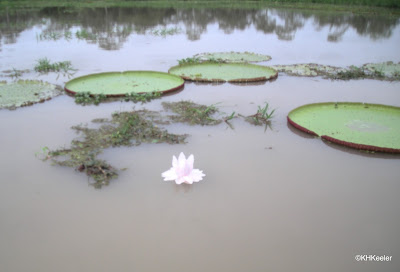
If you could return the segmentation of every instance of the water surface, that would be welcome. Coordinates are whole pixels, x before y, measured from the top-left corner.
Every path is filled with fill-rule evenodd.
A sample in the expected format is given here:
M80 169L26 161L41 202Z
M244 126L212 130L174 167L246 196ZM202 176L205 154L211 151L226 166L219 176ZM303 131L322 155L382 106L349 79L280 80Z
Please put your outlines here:
M276 81L253 85L234 85L186 84L183 91L135 108L161 109L161 102L187 100L208 105L218 103L220 110L228 115L233 111L246 115L254 114L258 105L268 102L277 111L270 128L255 127L239 119L233 121L234 130L223 124L213 127L190 126L179 124L168 127L172 132L189 133L188 143L184 145L155 144L109 149L101 155L112 164L127 170L121 172L119 178L100 190L94 189L83 174L71 169L52 166L37 159L34 154L45 146L52 148L67 146L76 135L70 127L96 118L109 117L112 112L131 110L134 104L122 102L83 107L75 104L71 97L64 95L44 103L12 111L0 110L0 177L0 271L321 271L397 271L400 250L399 173L400 157L384 154L368 154L327 143L297 131L287 124L286 117L289 111L304 104L331 101L365 102L400 106L400 83L367 80L347 81L331 81L318 78L299 78L280 75ZM0 71L11 69L31 69L22 78L36 78L62 85L69 80L67 75L39 75L32 71L37 59L46 57L53 61L70 61L78 70L73 77L98 72L132 70L149 70L166 71L180 59L204 52L217 51L248 51L271 55L273 60L262 64L317 63L344 66L391 60L399 62L400 27L396 19L275 9L262 10L150 9L107 8L74 10L49 9L28 13L22 11L1 17L0 40ZM203 181L192 186L181 186L162 181L161 173L170 168L172 156L182 152L195 155L195 167L203 170L207 175ZM392 262L358 262L353 258L358 254L393 255ZM63 33L59 39L40 38L46 31ZM155 35L154 29L177 29L173 35ZM76 38L75 33L84 30L95 39ZM3 71L2 80L12 80ZM70 31L73 37L66 39L64 33Z

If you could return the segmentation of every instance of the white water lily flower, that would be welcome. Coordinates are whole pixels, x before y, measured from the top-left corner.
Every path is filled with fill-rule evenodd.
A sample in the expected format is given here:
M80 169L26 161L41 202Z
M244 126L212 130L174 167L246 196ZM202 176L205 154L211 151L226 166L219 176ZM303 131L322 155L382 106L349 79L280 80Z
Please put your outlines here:
M164 181L168 181L175 180L176 184L180 184L184 183L189 184L193 184L193 182L197 182L201 180L205 175L201 170L197 169L193 169L194 157L193 155L190 155L187 160L185 156L182 151L177 159L174 155L172 161L172 168L169 170L162 173L162 177L164 178Z

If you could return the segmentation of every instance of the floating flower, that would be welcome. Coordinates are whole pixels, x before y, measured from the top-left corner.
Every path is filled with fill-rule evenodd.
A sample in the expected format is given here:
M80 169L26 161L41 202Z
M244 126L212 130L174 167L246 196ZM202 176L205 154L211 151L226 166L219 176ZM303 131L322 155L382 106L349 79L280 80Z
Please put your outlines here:
M201 170L197 169L193 169L194 157L195 156L191 155L186 159L185 155L181 152L178 159L174 156L172 162L172 168L169 170L162 173L162 177L163 177L165 181L175 180L176 184L180 184L184 183L189 184L200 181L205 175Z

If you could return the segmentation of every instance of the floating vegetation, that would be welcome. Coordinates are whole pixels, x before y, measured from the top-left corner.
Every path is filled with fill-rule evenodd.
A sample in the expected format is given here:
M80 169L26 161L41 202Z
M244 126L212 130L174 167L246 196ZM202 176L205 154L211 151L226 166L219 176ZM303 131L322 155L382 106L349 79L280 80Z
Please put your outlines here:
M313 77L320 76L326 79L342 80L359 79L363 79L394 80L400 80L400 63L386 62L381 63L371 63L365 64L359 67L353 65L346 68L336 67L327 65L313 64L315 63L305 64L281 65L275 65L272 67L279 71L287 74L291 76L298 76Z
M73 71L76 71L72 66L70 61L66 61L60 62L51 63L49 59L47 58L42 58L37 61L37 63L34 68L35 71L40 73L59 72L66 74L71 75Z
M181 89L184 84L184 80L177 76L162 72L148 71L127 71L125 72L111 72L95 74L79 77L67 82L64 89L68 92L74 95L77 93L89 93L92 95L96 95L101 94L112 97L120 96L135 100L133 93L152 93L156 92L163 93L175 91ZM130 93L129 97L125 96Z
M364 64L363 67L367 74L370 74L379 78L380 77L385 78L391 80L400 80L400 61L399 63L395 63L391 61L387 61L389 62L377 63L372 63Z
M71 127L83 136L73 140L69 148L65 148L54 150L48 150L48 154L44 155L44 160L50 160L57 165L71 167L81 172L83 172L95 181L91 184L96 188L100 188L104 185L108 185L109 181L117 177L119 170L105 161L98 159L98 155L105 149L110 147L140 145L142 143L162 143L177 144L184 143L187 135L172 134L167 131L154 125L155 122L161 121L160 113L143 110L138 111L114 113L111 119L96 119L91 122L98 124L99 128L90 128L82 125Z
M240 63L259 62L268 61L272 58L271 57L267 55L258 54L250 52L218 52L216 53L204 53L195 55L194 58L196 58L202 61L227 62L225 63Z
M227 82L243 83L270 80L276 78L278 74L277 71L272 68L253 64L235 63L217 63L203 62L205 63L193 64L188 64L175 66L169 69L169 73L179 76L186 80L204 82Z
M281 65L277 65L271 66L281 72L285 73L291 76L302 76L309 77L324 76L335 75L339 72L345 72L346 70L347 69L327 65L323 65L312 63L308 63L310 64L303 64Z
M200 58L194 57L188 57L190 58L186 58L178 60L179 65L192 64L197 64L203 62Z
M327 103L321 103L304 105L293 110L288 114L288 122L298 129L313 135L318 136L328 141L358 149L362 150L395 153L400 153L400 108L391 106L373 104L355 103L340 102L340 103L329 102Z
M368 76L364 69L362 67L350 66L349 68L343 71L339 71L335 74L327 75L325 76L332 79L340 80L344 80L359 79L367 78Z
M12 77L10 78L16 79L20 78L24 73L30 72L30 70L28 69L20 70L13 68L11 69L13 70L7 70L1 71L8 77Z
M96 41L97 39L97 35L91 32L89 32L85 29L81 29L81 30L75 32L75 35L77 39L86 40Z
M171 122L176 122L187 123L191 125L216 125L225 121L232 129L232 126L228 122L239 115L234 112L229 116L223 118L217 119L212 116L220 112L215 104L208 106L199 104L189 101L181 101L177 102L163 102L162 105L165 111L172 111L175 115L167 115L163 116L160 112L143 110L116 113L112 114L111 119L97 119L91 120L94 128L90 128L86 125L80 125L71 127L80 134L79 138L72 140L69 148L64 148L52 150L47 147L42 148L41 152L36 153L37 157L45 161L49 160L57 165L71 167L84 173L95 181L91 183L95 188L100 188L104 185L108 185L110 180L117 178L119 170L105 161L98 158L104 149L112 147L125 146L136 146L142 143L159 143L180 144L185 143L188 134L172 134L156 125L162 124L166 125ZM259 107L258 113L252 117L257 118L260 123L269 121L275 111L268 111L268 104L263 108Z
M128 101L132 102L137 103L137 102L146 103L151 101L152 100L161 98L161 92L140 93L138 93L132 92L125 95L124 99L127 103Z
M75 97L75 102L76 104L87 105L92 105L90 104L98 105L102 102L109 101L116 101L116 100L136 103L138 102L145 103L149 102L154 99L158 99L162 96L160 92L143 93L133 93L135 92L125 94L125 96L116 98L112 97L107 97L106 95L102 94L92 94L89 92L82 92L80 93L76 93L74 97Z
M59 40L63 38L68 41L71 39L72 39L72 32L70 31L63 31L65 32L59 31L43 31L42 33L38 34L36 34L36 38L38 41L49 40L55 41Z
M178 27L167 28L165 27L163 28L155 28L150 30L149 33L156 36L161 36L163 37L170 36L174 35L179 34L182 32L182 29Z
M10 83L4 82L0 82L0 108L14 109L18 107L26 106L31 105L35 103L43 102L52 98L60 94L61 94L61 88L55 85L45 82L33 80L19 80L16 82Z
M94 95L89 92L83 92L81 93L77 93L75 96L75 102L76 104L87 105L92 104L99 105L99 104L107 99L107 96L103 94L94 94Z
M170 110L178 115L172 115L168 117L173 121L187 123L191 125L214 125L218 124L222 122L222 120L218 120L211 117L219 110L213 105L207 106L194 103L190 101L182 101L178 102L162 102L162 105L165 110Z
M256 125L269 125L272 117L274 116L275 109L270 110L269 104L267 103L265 103L264 107L258 106L258 108L257 112L253 115L252 115L245 117L245 120L250 123Z

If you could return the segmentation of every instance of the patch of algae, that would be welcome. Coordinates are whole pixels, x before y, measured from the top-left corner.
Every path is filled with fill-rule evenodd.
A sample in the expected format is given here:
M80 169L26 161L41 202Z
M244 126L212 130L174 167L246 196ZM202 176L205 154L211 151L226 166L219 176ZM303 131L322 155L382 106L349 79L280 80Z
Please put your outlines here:
M61 94L62 91L60 87L49 83L35 80L20 80L10 83L4 82L0 82L0 108L15 109L19 107L31 105L35 103L43 102Z

